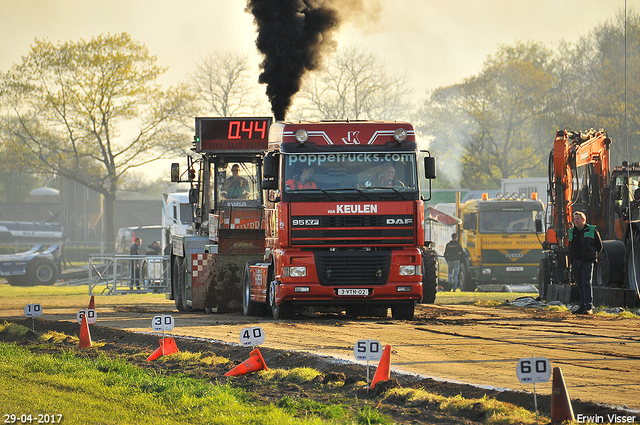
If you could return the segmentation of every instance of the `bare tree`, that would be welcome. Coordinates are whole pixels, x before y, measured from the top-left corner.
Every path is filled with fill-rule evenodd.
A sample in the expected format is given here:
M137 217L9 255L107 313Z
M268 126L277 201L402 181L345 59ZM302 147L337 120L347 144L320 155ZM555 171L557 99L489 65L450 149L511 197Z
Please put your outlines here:
M249 82L252 71L247 54L224 52L206 56L197 65L197 70L191 77L191 89L199 104L200 111L205 115L228 116L235 116L247 113L254 113L259 107L260 103L255 96L253 87Z
M150 56L145 46L135 41L126 33L100 36L89 41L69 42L57 45L38 39L21 63L0 77L0 104L5 112L0 118L1 128L7 138L26 146L37 159L37 171L70 179L104 195L106 239L107 246L112 247L115 240L114 217L114 204L119 182L123 175L131 170L181 150L188 144L188 135L178 133L177 121L180 117L192 113L185 109L189 104L189 99L181 88L164 91L154 82L165 70L155 65L156 57Z
M325 70L315 74L305 83L301 96L310 106L310 113L324 119L396 119L408 117L410 110L410 100L411 96L408 84L409 78L407 72L397 75L388 75L385 64L374 55L356 47L350 47L338 52L328 64Z

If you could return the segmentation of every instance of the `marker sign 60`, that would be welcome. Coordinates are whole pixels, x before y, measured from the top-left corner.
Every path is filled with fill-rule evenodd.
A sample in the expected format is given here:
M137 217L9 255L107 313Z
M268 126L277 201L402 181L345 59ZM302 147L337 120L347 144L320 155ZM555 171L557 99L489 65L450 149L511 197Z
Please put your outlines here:
M42 308L40 304L27 304L24 309L24 313L26 317L40 317L42 314Z
M551 375L551 367L548 359L531 357L529 358L525 358L519 359L517 367L517 377L521 383L527 383L548 382Z

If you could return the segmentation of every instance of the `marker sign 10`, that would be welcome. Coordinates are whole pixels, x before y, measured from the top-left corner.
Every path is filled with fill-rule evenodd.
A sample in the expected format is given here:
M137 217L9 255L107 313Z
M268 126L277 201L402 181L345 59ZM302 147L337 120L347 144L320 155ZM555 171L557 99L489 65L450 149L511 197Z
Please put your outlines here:
M42 308L40 304L27 304L24 309L24 313L26 317L40 317L42 314Z

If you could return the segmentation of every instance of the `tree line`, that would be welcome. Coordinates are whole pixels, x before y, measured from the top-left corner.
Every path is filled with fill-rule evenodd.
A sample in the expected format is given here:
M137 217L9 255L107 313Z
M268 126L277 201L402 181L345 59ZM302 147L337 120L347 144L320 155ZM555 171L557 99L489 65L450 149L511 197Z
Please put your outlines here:
M441 165L436 187L482 189L499 187L501 178L546 176L549 152L557 129L570 128L574 130L606 129L612 139L612 164L640 161L639 131L640 17L637 12L622 13L594 28L575 43L561 42L555 51L533 41L502 45L485 61L480 72L450 86L429 90L421 101L416 101L408 72L392 74L376 56L358 47L340 48L327 60L323 69L307 76L287 119L409 119ZM141 186L136 168L161 158L180 157L191 147L193 116L230 116L270 114L263 88L252 80L255 70L246 53L216 52L197 61L195 70L183 83L165 89L157 80L165 71L143 44L124 33L101 35L91 40L54 44L46 40L36 40L20 63L0 75L0 201L17 201L42 178L67 177L104 195L107 239L113 240L113 206L118 188Z

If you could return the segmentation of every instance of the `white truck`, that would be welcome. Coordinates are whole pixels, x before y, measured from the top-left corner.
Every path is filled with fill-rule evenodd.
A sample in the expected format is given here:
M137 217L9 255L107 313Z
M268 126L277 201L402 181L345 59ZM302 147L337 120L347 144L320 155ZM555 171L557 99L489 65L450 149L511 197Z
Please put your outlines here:
M501 192L506 195L514 193L521 194L525 194L527 199L531 199L532 193L537 193L537 198L546 206L548 202L547 199L547 193L549 180L548 177L531 177L527 178L523 178L501 179Z
M172 242L172 235L184 235L192 232L193 214L192 205L189 201L189 192L163 193L162 212L162 225L163 229L162 234L161 245L164 253L167 254L170 250L170 246Z

